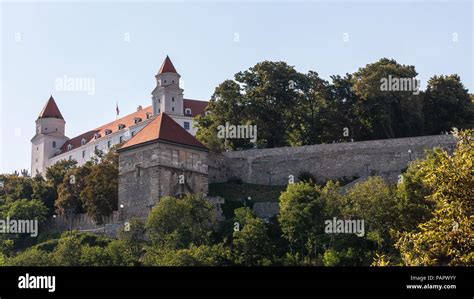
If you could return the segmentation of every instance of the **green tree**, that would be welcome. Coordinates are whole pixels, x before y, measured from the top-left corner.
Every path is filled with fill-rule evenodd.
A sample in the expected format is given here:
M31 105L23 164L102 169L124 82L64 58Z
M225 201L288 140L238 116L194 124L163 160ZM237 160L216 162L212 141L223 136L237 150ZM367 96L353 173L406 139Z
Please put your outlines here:
M395 79L413 79L418 75L414 66L402 65L391 59L384 58L373 64L369 64L352 74L352 80L354 93L361 99L355 103L355 109L358 113L357 116L365 126L365 129L369 131L371 139L390 138L413 136L419 135L422 131L423 117L421 96L414 94L417 91L398 91L386 90L383 88L384 80L388 80L390 76Z
M191 246L190 248L182 249L175 249L156 247L149 248L144 258L144 265L151 266L223 266L231 264L230 253L229 249L220 244L216 245L209 245Z
M342 215L344 219L359 219L364 220L366 238L377 244L377 249L382 250L390 250L393 246L393 241L390 235L390 230L399 227L400 223L399 218L399 211L397 208L397 202L394 193L388 184L380 177L370 177L363 182L357 184L350 188L345 196L342 211Z
M456 149L452 155L443 150L435 150L433 158L421 163L421 168L424 174L423 183L432 190L428 198L435 202L435 209L431 219L419 225L417 231L402 232L396 246L400 251L405 265L472 265L474 261L474 254L472 238L474 234L473 225L474 219L473 215L474 181L473 171L474 155L474 134L472 130L458 133L454 132L458 139Z
M25 250L12 257L5 259L5 265L8 266L55 266L54 260L51 253L44 251L34 247Z
M73 168L71 169L65 174L63 182L58 186L58 197L55 203L56 209L58 213L62 214L71 211L76 214L84 212L83 204L83 200L81 197L81 192L85 189L87 181L88 180L94 166L98 167L90 162L88 162L82 166Z
M53 165L47 168L46 171L45 175L46 179L50 182L52 186L56 193L59 186L64 180L64 178L67 172L71 169L76 167L77 163L77 161L73 160L66 160L64 159L57 162ZM57 197L57 192L55 197L56 199Z
M264 265L268 265L271 263L272 253L273 252L271 244L265 225L260 219L256 218L248 208L240 208L235 211L236 219L239 219L240 228L238 231L234 231L233 236L233 252L235 263L241 265L249 266Z
M302 261L306 262L304 258L309 258L309 262L318 256L318 251L321 247L321 235L324 234L324 204L320 196L320 188L307 183L288 184L287 190L280 195L280 210L278 218L284 237L289 241L293 256L295 250L299 251L299 255Z
M474 127L474 105L467 91L458 75L451 75L447 76L434 76L428 80L427 88L424 97L424 112L426 124L426 134L438 134L443 131L449 132L454 127L460 129L468 129Z
M53 187L51 183L46 181L42 176L35 176L32 181L33 191L32 198L39 200L47 207L48 211L48 215L52 215L54 212L54 206L56 198L56 191Z
M82 249L82 245L80 240L74 235L70 236L63 236L59 241L57 246L53 252L54 259L56 264L62 266L81 266Z
M147 232L153 243L161 247L180 248L184 248L188 247L192 244L197 245L202 245L208 243L213 229L216 225L216 217L214 207L199 195L188 195L181 199L177 199L172 197L165 197L161 198L157 205L153 208L148 217L146 225Z
M82 198L84 208L89 216L93 217L97 223L102 223L104 217L109 215L118 208L118 155L114 147L98 162L90 166L90 170L84 172L89 172L84 179L83 188L79 196Z

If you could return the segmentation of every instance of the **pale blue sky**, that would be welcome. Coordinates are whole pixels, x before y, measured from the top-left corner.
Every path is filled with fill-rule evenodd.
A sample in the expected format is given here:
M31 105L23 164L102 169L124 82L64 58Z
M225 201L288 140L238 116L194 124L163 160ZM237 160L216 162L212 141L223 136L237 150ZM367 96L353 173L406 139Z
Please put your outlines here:
M118 2L90 1L83 4L76 2L63 3L53 2L2 2L1 7L1 40L0 173L30 167L30 140L34 134L36 117L49 97L53 95L66 121L66 133L70 138L115 119L115 105L118 100L121 116L133 112L138 105L151 105L151 92L155 85L154 77L166 55L169 55L185 83L185 98L208 100L219 83L263 60L283 60L302 72L314 70L327 80L331 74L344 74L384 57L395 58L399 63L415 65L424 88L428 78L436 74L458 74L471 93L474 89L473 64L473 1L408 1L381 3L376 1L326 2L301 1L293 4L288 1L270 2L235 1L226 3L191 1L166 2L160 1L134 2ZM55 91L55 80L64 76L93 78L95 82L95 93L63 91ZM124 35L130 34L130 42L124 42ZM234 42L236 32L240 41ZM347 32L348 42L343 41Z

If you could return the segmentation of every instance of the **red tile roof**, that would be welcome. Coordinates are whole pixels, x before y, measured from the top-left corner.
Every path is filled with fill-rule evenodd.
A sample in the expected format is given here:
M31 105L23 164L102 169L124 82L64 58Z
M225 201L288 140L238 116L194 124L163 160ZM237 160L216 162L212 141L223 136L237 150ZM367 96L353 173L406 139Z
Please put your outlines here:
M135 125L135 118L140 118L144 121L147 120L146 113L152 113L152 106L150 106L125 116L114 121L106 124L102 126L87 132L66 141L61 148L61 154L68 151L67 147L70 144L75 148L82 146L81 140L86 138L86 144L95 140L95 134L100 134L100 138L106 136L105 131L108 129L112 131L112 133L119 131L118 127L120 123L121 124L125 125L125 129L134 125Z
M191 110L191 116L203 115L205 114L205 110L209 102L205 101L201 101L188 99L183 99L183 112L186 116L190 116L186 114L186 108L190 108Z
M158 73L158 74L167 73L177 73L177 72L169 57L167 56L164 61Z
M55 102L55 101L51 95L48 101L40 113L38 117L38 119L41 118L54 118L63 119L63 116L62 116L58 107Z
M118 128L119 123L125 125L125 129L135 125L135 118L141 118L143 122L148 119L146 117L147 113L153 113L151 105L140 110L125 116L114 121L70 139L64 143L60 150L60 154L68 152L68 145L71 144L74 149L82 146L82 139L86 139L86 144L94 141L95 134L100 134L101 138L105 136L105 130L110 129L114 133L120 130ZM183 114L186 108L191 108L192 112L191 116L204 115L205 109L208 103L207 101L202 101L187 99L183 99Z
M161 113L149 123L131 139L124 144L121 148L121 150L126 149L141 144L153 141L165 141L169 142L203 149L207 149L204 145L199 142L196 138L189 133L165 113Z

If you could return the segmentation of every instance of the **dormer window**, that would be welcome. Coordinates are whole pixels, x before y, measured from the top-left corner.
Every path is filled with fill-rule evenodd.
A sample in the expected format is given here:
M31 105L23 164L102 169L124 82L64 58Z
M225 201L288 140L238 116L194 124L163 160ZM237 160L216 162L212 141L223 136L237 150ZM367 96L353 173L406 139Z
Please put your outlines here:
M112 133L112 130L108 129L105 130L105 135L108 135Z
M134 120L135 124L136 124L142 121L142 119L138 117L137 116Z
M125 125L123 124L119 124L118 126L118 130L121 130L125 128Z
M87 140L83 138L81 141L81 145L85 145L87 141L85 141Z
M72 150L73 146L70 144L68 144L67 148L68 150Z
M186 108L185 110L185 114L187 115L191 115L192 113L191 109L190 108Z
M94 136L95 139L99 139L101 136L101 134L97 133L95 133Z
M146 118L149 119L150 119L150 118L152 114L153 113L147 112L146 114Z

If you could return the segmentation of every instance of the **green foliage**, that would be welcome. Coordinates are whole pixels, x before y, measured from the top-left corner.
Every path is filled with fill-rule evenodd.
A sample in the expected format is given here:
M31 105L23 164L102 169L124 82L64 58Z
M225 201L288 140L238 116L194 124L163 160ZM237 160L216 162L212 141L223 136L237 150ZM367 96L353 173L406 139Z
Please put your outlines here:
M388 184L381 177L369 177L366 181L354 185L347 193L344 199L344 205L342 211L342 215L344 219L360 219L364 220L365 226L365 231L368 239L376 243L380 250L388 250L392 245L392 241L390 237L390 229L399 227L399 222L396 198Z
M83 200L81 196L81 192L85 189L88 177L91 173L93 167L92 163L87 163L82 166L71 169L65 174L63 182L58 186L58 197L55 203L56 208L58 213L62 214L71 211L76 214L83 212Z
M425 134L438 134L442 131L449 132L452 128L465 129L469 129L474 127L474 106L471 98L458 75L453 75L445 76L434 76L428 80L424 104L424 113L426 121L426 129Z
M55 264L54 259L51 253L42 250L35 247L32 247L10 258L5 259L4 265L9 266L54 266Z
M41 201L35 200L22 199L16 201L10 202L0 207L0 214L2 219L11 218L9 219L30 220L38 220L38 223L41 224L45 221L48 213L47 209Z
M65 160L65 159L57 162L53 165L47 168L46 171L45 175L46 179L50 182L54 191L57 192L59 185L63 182L66 174L69 170L76 167L77 163L77 161L73 160ZM57 193L56 193L54 197L57 198Z
M323 258L323 262L324 266L335 266L339 265L340 261L340 258L338 252L332 249L329 249L324 252Z
M271 265L271 259L273 250L264 224L260 219L256 218L248 208L240 208L235 211L235 219L239 224L240 228L238 231L234 231L233 236L233 255L236 264L248 266L267 265Z
M97 163L91 166L90 173L84 178L84 187L80 194L87 214L95 219L97 223L101 224L104 217L109 215L118 208L118 155L115 149L112 149L101 159L100 163Z
M50 182L44 180L42 176L37 176L32 179L32 187L33 189L32 198L39 200L47 207L48 211L48 217L54 213L54 206L56 198L57 193L53 186Z
M319 241L321 236L324 232L323 225L325 218L323 213L324 209L324 202L321 200L319 187L306 183L289 184L287 189L280 197L280 212L278 217L284 237L288 240L291 246L292 250L299 250L300 256L303 260L305 257L316 258L317 252L321 245Z
M214 207L209 203L203 199L201 195L188 195L181 199L170 197L161 198L159 202L152 210L148 217L146 225L147 232L153 243L162 247L179 248L184 248L188 247L192 244L197 245L202 245L208 243L213 229L216 225L216 217Z
M192 246L186 249L181 249L175 250L167 248L155 247L148 248L147 252L142 263L147 266L222 266L231 265L230 250L221 244L216 245L210 245Z
M456 149L451 156L446 151L438 150L434 151L432 158L422 162L420 166L423 173L422 181L432 192L427 197L436 203L432 218L418 226L417 232L402 232L396 245L400 250L405 265L472 265L474 260L472 236L474 235L473 224L474 218L473 214L474 182L473 170L474 156L474 134L472 130L459 133L455 132L458 139Z
M257 148L266 148L324 143L336 141L367 140L425 135L438 134L442 131L448 131L451 127L470 128L474 125L474 104L457 75L443 76L434 76L429 80L426 92L414 90L396 91L382 89L383 79L388 80L389 76L395 79L415 79L418 74L413 65L403 65L392 59L383 58L378 61L359 68L356 72L343 76L331 76L331 83L320 78L317 72L310 71L306 74L300 73L284 62L263 61L245 71L235 74L234 80L226 80L216 88L207 110L210 114L197 118L198 139L214 151L244 149L254 147L249 141L244 139L229 139L225 141L216 137L218 126L228 123L236 125L243 124L256 124L258 128Z

